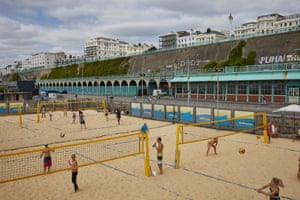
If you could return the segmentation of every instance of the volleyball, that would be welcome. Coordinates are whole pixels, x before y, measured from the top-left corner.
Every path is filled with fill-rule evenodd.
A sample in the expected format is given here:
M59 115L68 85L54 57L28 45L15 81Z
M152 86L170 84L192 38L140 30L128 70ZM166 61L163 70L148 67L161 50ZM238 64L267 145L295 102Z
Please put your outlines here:
M62 137L62 139L65 135L65 133L61 132L60 133L60 137Z
M262 136L257 135L256 138L257 139L259 140L261 137Z
M241 147L239 149L239 153L242 154L244 154L245 153L245 149Z

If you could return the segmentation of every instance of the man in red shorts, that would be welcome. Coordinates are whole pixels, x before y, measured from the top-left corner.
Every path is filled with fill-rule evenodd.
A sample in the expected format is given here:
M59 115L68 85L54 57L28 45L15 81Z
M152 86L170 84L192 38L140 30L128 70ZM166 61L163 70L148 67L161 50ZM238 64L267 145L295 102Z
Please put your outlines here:
M45 151L44 149L40 155L40 157L41 159L44 155L44 173L48 172L46 171L50 172L50 169L52 165L51 155L52 154L50 153L55 151L53 150L48 147L48 144L45 144Z

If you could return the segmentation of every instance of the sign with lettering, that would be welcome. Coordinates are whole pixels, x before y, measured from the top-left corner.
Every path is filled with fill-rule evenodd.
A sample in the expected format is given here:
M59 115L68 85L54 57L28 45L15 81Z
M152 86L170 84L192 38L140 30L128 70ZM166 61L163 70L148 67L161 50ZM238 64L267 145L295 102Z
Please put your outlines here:
M269 56L263 56L259 58L258 63L261 64L267 64L278 63L295 62L299 62L300 60L300 56L298 55L293 54L289 55L285 55Z

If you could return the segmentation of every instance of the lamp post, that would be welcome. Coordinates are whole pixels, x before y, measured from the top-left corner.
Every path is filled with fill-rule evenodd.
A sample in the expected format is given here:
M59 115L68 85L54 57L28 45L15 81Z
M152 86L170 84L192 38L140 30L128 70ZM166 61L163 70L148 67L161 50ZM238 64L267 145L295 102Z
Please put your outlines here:
M217 92L216 97L216 101L217 103L216 108L220 107L219 106L219 89L220 91L219 82L219 73L223 71L222 70L221 68L215 68L215 72L217 72L217 89L216 94Z
M142 77L145 77L145 73L140 73L141 80L142 88L142 101L144 101L144 97L143 92L144 92L143 83L144 81Z
M190 101L190 60L188 56L187 64L188 66L186 67L188 67L187 71L188 69L187 74L187 86L188 98L187 96L188 100L188 105Z
M220 91L219 82L219 73L222 72L222 68L215 68L215 72L217 72L217 85L216 98L216 102L217 116L219 116L219 89ZM217 130L218 128L218 122L216 128Z
M84 65L83 63L82 72L82 99L83 97L83 92L84 94L83 89L84 89L83 86L83 69Z
M231 13L231 11L228 17L228 19L230 23L230 28L229 35L231 38L231 33L232 25L233 17Z

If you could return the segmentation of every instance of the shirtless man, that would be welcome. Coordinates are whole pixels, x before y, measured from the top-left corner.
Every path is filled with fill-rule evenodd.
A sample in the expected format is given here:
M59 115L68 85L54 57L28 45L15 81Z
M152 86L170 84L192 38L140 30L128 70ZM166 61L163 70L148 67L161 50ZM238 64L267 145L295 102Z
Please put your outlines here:
M213 147L215 155L216 153L217 155L216 150L216 148L218 144L218 138L216 137L214 138L207 143L207 151L206 153L207 157L210 150L212 146Z
M50 169L52 165L51 155L52 154L50 153L55 151L51 149L48 147L48 144L45 144L45 151L44 149L40 155L40 158L44 157L44 173L48 172L46 171L50 172Z
M156 142L155 147L157 151L157 164L160 172L159 173L161 176L163 173L162 161L163 159L163 150L164 146L162 142L160 141L162 141L161 137L158 137L157 140L157 144Z

